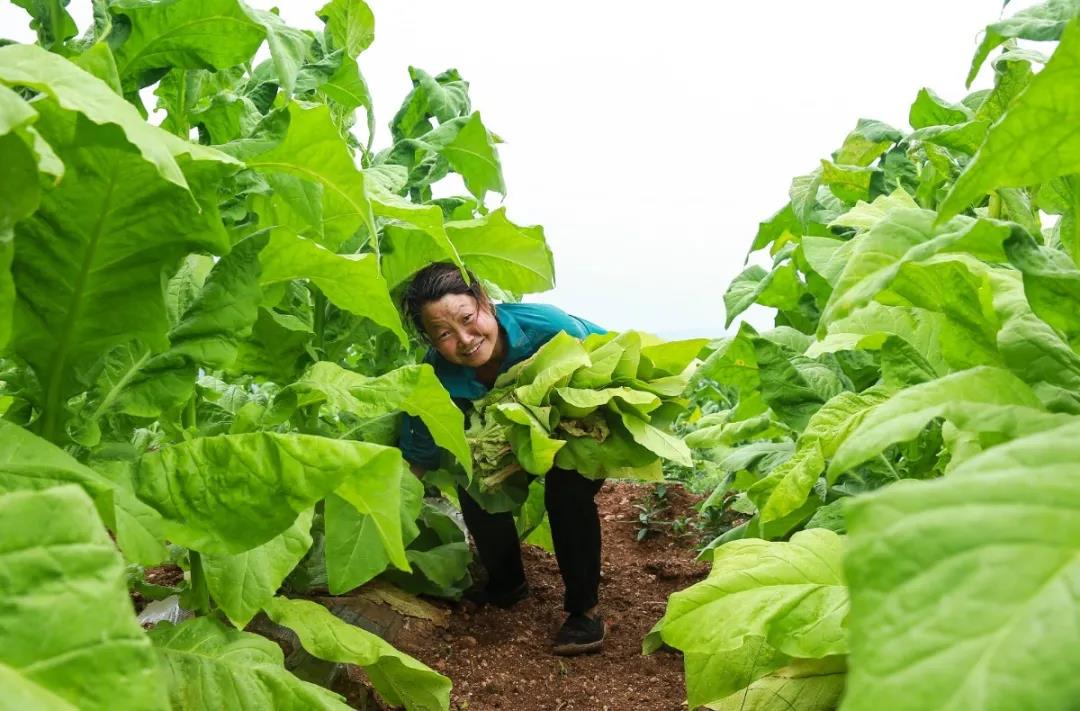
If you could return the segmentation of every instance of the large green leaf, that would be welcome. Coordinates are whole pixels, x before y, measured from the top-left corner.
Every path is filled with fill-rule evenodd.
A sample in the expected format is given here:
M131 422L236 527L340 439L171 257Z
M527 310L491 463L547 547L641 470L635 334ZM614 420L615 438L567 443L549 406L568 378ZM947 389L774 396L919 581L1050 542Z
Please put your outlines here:
M264 637L230 628L211 617L198 617L177 625L161 622L148 633L160 659L167 671L172 709L268 709L298 711L313 709L343 711L350 708L338 695L314 684L302 681L285 670L282 650L276 643Z
M181 161L195 193L207 201L202 209L177 185L160 178L156 169L136 152L114 125L97 125L76 114L61 111L45 102L37 103L42 125L68 169L61 185L44 192L39 210L16 227L16 252L13 269L17 294L14 341L15 350L33 366L43 387L41 431L54 442L61 438L62 403L83 388L76 378L78 370L89 370L102 351L137 338L156 350L165 349L168 323L160 274L175 269L183 255L194 250L222 253L228 250L228 240L216 211L216 187L227 165L215 161Z
M32 16L30 27L36 31L39 44L47 49L60 53L64 53L64 43L77 34L78 28L70 14L66 10L69 0L13 0L13 4L23 8Z
M402 411L420 418L430 431L436 444L450 451L471 475L472 459L464 434L464 416L438 379L430 365L424 364L402 367L377 377L368 377L322 360L315 364L298 380L288 388L297 394L297 405L326 403L331 410L349 413L364 420L380 418Z
M791 310L798 306L799 299L806 290L798 279L795 265L789 262L768 272L760 266L750 266L733 280L724 296L726 315L725 325L729 326L738 315L755 303L783 310Z
M310 34L287 25L276 13L245 7L245 11L249 17L261 26L265 33L272 59L278 75L279 82L286 95L291 95L296 85L297 76L305 62L314 39Z
M329 495L325 501L324 517L325 529L325 559L328 588L333 595L345 593L367 582L388 568L392 563L382 539L379 517L362 513L354 506L337 495ZM410 473L400 478L400 517L403 543L408 544L419 534L416 522L423 503L424 485Z
M92 469L82 464L58 447L7 420L0 419L0 493L46 489L66 484L78 484L101 506L108 508L108 496L113 487L110 481Z
M294 226L306 221L307 231L303 234L335 250L363 226L372 234L375 229L371 203L367 196L364 175L356 165L343 138L334 123L329 107L321 104L311 105L290 102L287 107L288 125L283 140L268 144L256 141L234 143L226 148L246 161L249 168L272 175L279 175L309 189L290 191L278 190L270 197L256 202L255 207L264 225L270 227L282 224ZM317 210L307 203L315 199Z
M972 117L972 111L963 105L952 104L943 99L927 88L922 88L919 92L909 111L909 122L914 129L921 129L932 126L950 126L964 123Z
M936 214L927 210L893 209L857 241L822 314L822 331L827 323L848 315L871 300L890 283L904 264L924 260L942 252L970 252L979 258L1006 261L1002 245L1011 233L1010 225L998 222L959 217L935 227Z
M1008 40L1015 38L1038 41L1051 41L1059 39L1068 22L1080 13L1080 4L1075 0L1047 0L1037 5L1018 12L1013 16L987 26L984 36L973 58L967 79L967 86L971 85L983 63L993 49Z
M5 697L0 703L4 711L20 711L24 709L35 709L35 711L79 711L77 707L45 688L20 675L17 671L0 662L0 686L5 690Z
M944 220L960 212L989 191L1002 187L1021 187L1048 181L1056 177L1080 172L1080 140L1070 128L1080 117L1080 21L1073 21L1064 30L1060 44L1047 65L1012 103L1005 114L991 129L985 141L940 206L940 219Z
M380 696L391 705L402 706L408 711L449 711L450 680L411 657L396 650L390 645L370 632L343 622L322 606L310 601L275 598L266 607L267 614L276 622L296 632L304 648L316 657L339 663L357 664L363 668Z
M756 657L762 653L761 644L746 644L752 641L764 641L768 648L765 659L782 655L798 658L820 658L848 651L843 621L847 613L848 597L841 570L842 537L821 528L796 533L788 543L772 543L755 539L736 540L716 550L709 578L669 597L667 612L645 640L646 652L656 648L661 640L695 658L695 664L706 664L701 655L718 655L735 651ZM729 654L725 668L712 668L713 676L688 682L698 696L689 700L691 708L730 695L733 681L739 683L734 689L746 684L745 668Z
M422 70L409 66L409 74L414 87L406 97L390 124L393 140L397 142L404 138L416 138L431 130L430 117L434 117L443 123L467 115L471 109L468 94L468 84L454 68L433 77Z
M444 227L450 243L463 263L480 278L494 283L504 290L517 294L534 293L548 290L554 287L554 270L552 254L540 226L518 226L507 219L504 208L500 208L478 219L447 222ZM383 258L383 272L391 288L396 288L411 276L429 263L439 261L454 261L454 254L430 234L416 230L389 227L386 231L391 246Z
M468 190L482 202L488 190L504 194L506 190L502 177L501 166L493 138L484 125L478 112L474 112L467 118L459 118L448 121L416 140L418 145L436 152L446 159L453 170L461 175Z
M854 501L846 515L852 543L844 562L851 589L851 675L844 709L921 709L942 707L992 709L1069 708L1080 695L1080 681L1074 672L1080 662L1076 636L1080 583L1080 489L1076 485L1076 462L1080 454L1080 426L1074 423L985 451L940 480L892 486Z
M767 476L751 486L746 492L757 507L762 524L780 520L796 511L806 502L815 483L825 470L826 459L832 457L843 442L859 425L868 412L886 399L886 392L876 389L870 389L861 393L843 392L832 398L812 416L798 441L796 450L792 457L770 471Z
M354 58L370 46L375 38L375 27L374 14L364 0L333 0L321 8L317 14L325 20L327 33L333 38L335 46L343 49L349 57Z
M117 67L122 78L140 88L155 79L149 70L170 67L213 70L231 67L251 60L266 36L264 29L247 14L246 9L239 0L164 0L153 2L142 0L112 0L109 4L110 11L126 16L130 21L130 32L116 51Z
M365 317L395 333L404 344L408 339L385 282L379 272L375 254L339 255L308 239L276 230L261 255L262 273L261 284L268 285L299 279L308 279L320 289L332 303L353 314Z
M1025 235L1011 240L1006 245L1010 259L1015 266L1023 272L1024 290L1033 312L1060 332L1074 348L1080 345L1080 272L1070 257L1063 252L1049 248L1041 247Z
M400 476L400 453L395 449L364 443L297 434L253 433L202 438L167 447L142 457L135 474L135 490L139 497L163 515L165 528L171 541L206 553L237 554L261 545L288 529L300 514L344 483L380 488L384 479ZM397 501L391 500L382 504L393 511L396 522Z
M751 683L747 687L721 700L705 705L713 711L792 711L832 711L838 707L845 686L846 668L843 658L828 658L821 660L799 660Z
M1006 370L989 367L978 367L904 389L867 413L858 427L841 445L829 467L830 477L834 477L875 456L893 443L911 440L934 418L943 417L962 429L999 433L1010 438L1033 430L1044 429L1060 419L1043 411L1042 403L1024 382Z
M236 627L243 628L276 593L284 580L306 554L313 541L310 531L314 510L300 513L292 526L283 533L258 547L235 555L202 555L202 562L208 588L214 600Z
M47 490L0 494L0 598L4 601L0 608L0 669L24 683L62 698L81 709L166 708L161 676L150 646L137 621L126 589L124 564L85 493L73 486L64 486ZM12 699L6 697L0 704L8 708ZM10 692L6 682L4 696Z
M387 534L385 516L393 513L383 509L376 515L361 512L357 507L337 495L329 495L325 502L325 557L328 588L332 594L346 593L376 577L392 565L407 569L399 559L392 560L385 539ZM404 535L402 541L406 542L417 533L415 521L421 507L423 487L411 473L403 473L400 479L401 490L400 529Z
M59 56L32 45L13 44L0 47L0 82L10 85L24 86L44 92L54 98L62 108L82 114L95 123L119 125L127 139L145 159L155 166L162 177L182 188L188 184L174 156L182 153L176 149L182 142L165 140L163 132L145 122L134 107L112 91L106 83ZM210 155L209 149L189 145L188 153L194 155ZM176 201L183 201L185 196L179 196Z

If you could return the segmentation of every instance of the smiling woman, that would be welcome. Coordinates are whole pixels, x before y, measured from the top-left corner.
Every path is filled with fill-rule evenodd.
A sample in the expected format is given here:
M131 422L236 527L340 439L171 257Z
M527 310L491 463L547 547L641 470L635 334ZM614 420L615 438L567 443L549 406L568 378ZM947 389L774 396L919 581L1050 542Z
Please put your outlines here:
M604 329L552 306L536 304L493 304L475 276L449 263L435 263L419 271L405 291L403 310L432 346L425 358L457 404L465 409L490 390L499 374L530 356L561 331L580 339ZM544 493L555 553L565 586L564 609L569 615L555 638L553 652L566 655L597 651L602 647L607 628L597 610L601 552L600 523L594 498L604 480L588 479L576 471L554 468L546 475ZM488 512L461 486L458 493L463 516L489 578L486 585L465 594L476 603L509 608L529 595L514 517L509 511ZM424 423L418 417L407 417L402 425L400 448L418 476L439 466L441 455Z

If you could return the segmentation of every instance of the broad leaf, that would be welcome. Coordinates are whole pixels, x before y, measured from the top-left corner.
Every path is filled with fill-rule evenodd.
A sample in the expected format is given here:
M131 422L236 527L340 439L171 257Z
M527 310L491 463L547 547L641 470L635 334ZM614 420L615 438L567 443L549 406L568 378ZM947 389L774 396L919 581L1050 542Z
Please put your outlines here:
M365 317L395 333L404 344L408 340L397 311L387 289L387 284L379 274L376 256L372 254L339 255L305 238L276 231L260 257L262 268L261 284L268 285L299 279L308 279L320 289L332 303L355 315Z
M696 658L697 665L705 661L700 657L739 650L757 657L761 645L747 645L752 640L763 640L775 653L800 658L819 658L848 651L843 622L849 604L840 565L843 539L830 531L815 529L796 533L788 543L772 543L755 539L736 540L716 550L709 578L669 597L667 612L646 639L646 652L657 647L660 640ZM698 679L692 683L700 697L690 699L691 708L730 694L731 680L724 675L741 676L737 661L730 658L728 668L714 670L716 676L707 681Z
M294 225L307 221L306 235L334 250L365 226L370 234L375 231L372 209L367 195L363 173L357 168L345 142L333 122L329 108L325 105L303 105L292 101L287 107L288 125L283 140L269 145L256 142L240 142L224 147L245 160L249 168L272 175L279 174L292 181L301 181L301 185L318 189L316 193L303 190L292 192L278 190L272 197L256 201L256 210L267 226L283 224ZM317 201L315 213L307 202L313 199Z
M1010 17L988 26L981 42L972 60L966 84L971 85L983 63L993 49L1008 40L1015 38L1038 41L1051 41L1060 39L1068 21L1080 14L1080 4L1075 0L1047 0L1039 4L1021 11Z
M450 686L449 680L406 654L400 652L370 632L343 622L322 606L310 601L275 598L266 607L267 614L276 622L296 632L304 648L316 657L340 663L355 664L362 667L378 693L386 702L395 706L402 706L408 711L448 711Z
M156 167L162 178L183 188L188 184L174 156L185 153L204 160L212 155L218 160L228 160L224 156L204 147L183 143L145 122L134 107L119 96L104 82L59 56L32 45L13 44L0 47L0 82L32 88L52 96L62 108L83 114L96 124L111 124L119 126L127 139L145 159Z
M301 680L285 670L282 650L276 643L264 637L230 628L211 617L198 617L176 625L166 622L159 623L148 634L167 673L170 700L173 709L286 709L300 711L307 709L342 711L350 708L341 697L319 686Z
M1056 419L1044 412L1041 404L1031 389L1018 378L1005 370L987 367L979 367L913 386L901 391L866 414L859 426L841 445L829 467L829 476L833 478L878 454L891 444L911 440L934 418L943 417L963 429L997 432L1012 438L1033 428L1044 428Z
M80 115L63 112L40 101L41 123L68 169L61 185L44 193L39 211L16 227L15 281L17 293L14 348L33 366L44 389L42 433L55 442L61 438L62 403L84 387L76 381L76 371L89 369L104 350L136 338L158 350L165 349L168 324L160 275L175 269L184 255L193 250L228 251L228 241L216 212L216 186L226 165L216 162L181 160L193 190L212 201L201 210L187 191L160 178L155 167L134 151L115 126L93 124Z
M61 698L82 709L144 708L166 709L162 681L153 652L134 615L127 591L124 564L88 497L76 487L66 486L47 490L0 494L0 600L0 633L4 640L0 653L0 678L13 674L23 687L32 685Z
M947 698L953 705L991 709L1066 708L1080 695L1080 681L1073 672L1080 662L1080 650L1075 643L1080 575L1080 492L1076 485L1075 463L1080 453L1080 427L1073 423L996 447L968 461L944 479L889 487L855 501L847 515L852 544L844 563L851 587L851 676L844 709L922 709L938 706Z
M401 475L387 464L387 459L400 461L400 454L394 449L365 443L298 434L253 433L202 438L167 447L142 457L135 474L135 490L140 498L161 513L170 540L206 553L237 554L258 546L287 530L301 513L347 481L358 485L380 486L380 480Z
M217 604L235 626L242 629L276 593L284 580L306 554L313 541L310 531L314 510L299 514L293 525L283 533L258 547L235 555L202 555L202 564L210 593Z
M420 418L429 430L436 444L450 451L471 474L472 460L464 434L464 416L438 379L430 365L424 364L402 367L380 376L372 378L345 369L332 363L322 361L315 364L295 383L288 388L297 395L297 404L303 406L324 403L333 411L347 412L363 420L380 418L402 411Z
M554 270L552 254L541 227L516 225L507 219L504 207L485 216L472 220L447 222L444 227L450 243L463 263L480 278L494 283L504 290L518 294L541 292L551 289L554 284ZM447 246L426 232L390 227L386 230L390 245L383 261L383 272L391 288L396 288L411 276L429 263L439 261L454 261L454 254L447 250Z
M149 70L173 66L189 69L224 69L249 61L265 38L265 30L248 16L239 0L174 0L163 2L146 2L142 0L112 0L109 5L111 11L125 16L130 20L131 30L116 52L117 67L122 78L140 88L154 80Z
M990 191L1002 187L1021 187L1048 181L1056 177L1080 172L1080 139L1068 128L1080 119L1080 21L1073 21L1062 34L1061 42L1045 68L1033 78L1028 86L1013 102L1004 116L991 129L984 143L940 206L940 221L953 216Z
M354 58L370 46L375 38L374 16L370 8L364 0L333 0L318 11L317 15L325 20L327 33L333 38L335 46L343 49L349 57Z
M487 192L492 191L505 195L506 189L503 180L501 166L493 138L484 125L477 111L466 118L454 119L446 122L416 141L420 146L434 151L446 159L453 170L461 175L467 188L478 200L483 201Z

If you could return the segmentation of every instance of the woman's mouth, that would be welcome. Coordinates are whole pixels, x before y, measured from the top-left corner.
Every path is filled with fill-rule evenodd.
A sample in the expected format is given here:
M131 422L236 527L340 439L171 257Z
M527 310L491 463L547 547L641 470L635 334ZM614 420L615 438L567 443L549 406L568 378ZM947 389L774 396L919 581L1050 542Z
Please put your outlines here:
M481 339L475 346L468 350L463 352L462 355L463 357L467 358L471 357L477 353L483 342Z

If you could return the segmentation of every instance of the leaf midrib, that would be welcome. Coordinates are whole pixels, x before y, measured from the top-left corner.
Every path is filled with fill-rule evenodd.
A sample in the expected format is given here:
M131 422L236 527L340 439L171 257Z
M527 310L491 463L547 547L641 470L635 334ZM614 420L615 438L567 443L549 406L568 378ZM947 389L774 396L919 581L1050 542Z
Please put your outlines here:
M42 435L47 439L54 442L58 441L56 431L60 406L62 374L68 360L68 349L81 309L93 262L97 254L98 247L104 233L104 227L114 208L112 204L119 178L115 164L107 179L107 191L102 202L103 207L91 232L90 239L84 251L79 273L73 286L65 320L60 332L48 376L48 387L44 407Z

